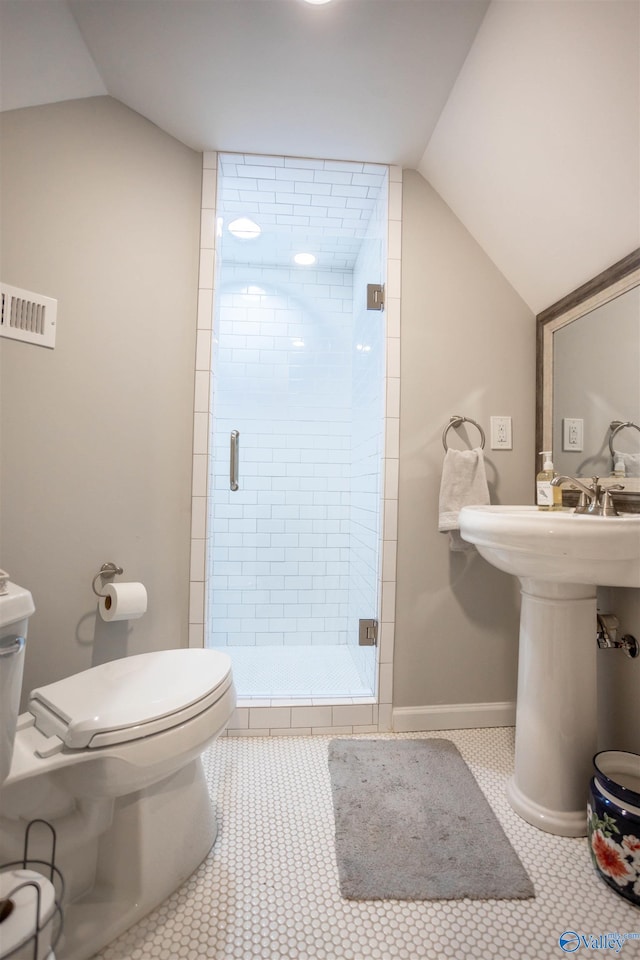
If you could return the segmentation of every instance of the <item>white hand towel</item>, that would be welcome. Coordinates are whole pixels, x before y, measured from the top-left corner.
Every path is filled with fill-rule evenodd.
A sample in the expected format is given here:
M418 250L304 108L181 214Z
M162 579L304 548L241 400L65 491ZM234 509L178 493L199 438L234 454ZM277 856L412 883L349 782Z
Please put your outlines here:
M622 453L617 456L621 456L625 465L625 475L628 477L636 477L640 476L640 454L636 454Z
M483 451L480 447L472 450L448 449L444 457L439 502L439 532L450 533L450 550L461 551L472 549L474 545L460 537L458 520L460 508L467 505L490 504L490 499L486 476Z

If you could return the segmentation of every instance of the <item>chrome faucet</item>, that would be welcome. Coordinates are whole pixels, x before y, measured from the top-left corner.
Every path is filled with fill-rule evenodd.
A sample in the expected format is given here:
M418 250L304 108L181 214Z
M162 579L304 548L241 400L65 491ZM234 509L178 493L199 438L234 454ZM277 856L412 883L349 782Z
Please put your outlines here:
M581 490L579 502L575 509L575 513L599 516L617 516L618 512L611 496L611 491L624 489L624 485L616 484L604 487L600 484L599 477L593 477L589 485L576 478L565 476L556 476L551 481L551 485L558 486L566 481Z

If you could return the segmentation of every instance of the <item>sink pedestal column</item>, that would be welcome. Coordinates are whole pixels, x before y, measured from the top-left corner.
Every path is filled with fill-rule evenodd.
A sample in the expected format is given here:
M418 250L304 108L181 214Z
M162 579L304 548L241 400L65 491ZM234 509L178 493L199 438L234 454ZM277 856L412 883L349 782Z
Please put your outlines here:
M587 834L586 806L593 759L597 744L596 621L596 588L592 586L520 578L522 598L520 629L515 754L515 771L507 789L509 800L516 812L528 822L549 833L565 836L582 836Z

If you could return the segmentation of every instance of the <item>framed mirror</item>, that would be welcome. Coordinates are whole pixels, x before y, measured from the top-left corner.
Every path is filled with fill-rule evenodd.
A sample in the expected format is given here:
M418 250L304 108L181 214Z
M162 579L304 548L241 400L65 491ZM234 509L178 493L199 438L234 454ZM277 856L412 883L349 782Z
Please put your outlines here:
M639 248L537 316L536 451L551 450L556 472L576 477L601 477L606 484L622 483L625 489L615 497L625 502L624 509L640 509L640 252Z

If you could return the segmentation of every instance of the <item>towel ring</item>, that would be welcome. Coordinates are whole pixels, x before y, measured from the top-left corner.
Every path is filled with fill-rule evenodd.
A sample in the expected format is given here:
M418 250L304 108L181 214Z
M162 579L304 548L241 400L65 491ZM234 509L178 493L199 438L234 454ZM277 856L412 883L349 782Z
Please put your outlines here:
M472 423L479 431L481 439L481 448L484 449L485 445L485 434L483 428L473 419L458 415L454 415L450 419L442 434L442 441L445 452L448 450L446 439L447 434L450 429L459 427L464 422Z
M609 448L613 459L615 460L615 452L613 448L613 439L618 432L625 428L634 428L640 431L640 426L631 421L622 422L620 421L612 421L610 425Z

